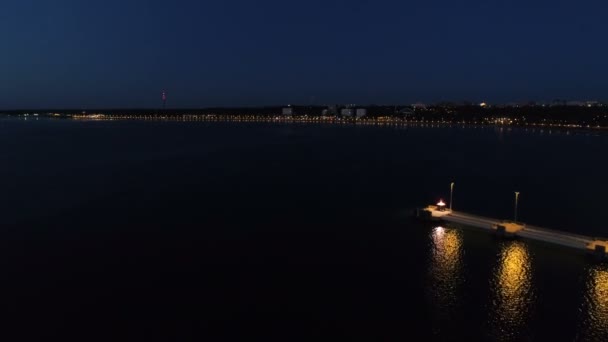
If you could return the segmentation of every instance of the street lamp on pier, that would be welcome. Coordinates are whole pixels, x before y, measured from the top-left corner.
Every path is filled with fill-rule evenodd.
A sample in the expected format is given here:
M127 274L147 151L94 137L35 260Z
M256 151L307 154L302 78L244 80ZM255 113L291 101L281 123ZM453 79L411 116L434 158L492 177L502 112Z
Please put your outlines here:
M514 215L514 222L517 223L518 205L518 199L520 194L521 193L516 191L515 194L515 198Z
M450 213L452 210L453 196L454 184L456 183L452 182L450 186Z

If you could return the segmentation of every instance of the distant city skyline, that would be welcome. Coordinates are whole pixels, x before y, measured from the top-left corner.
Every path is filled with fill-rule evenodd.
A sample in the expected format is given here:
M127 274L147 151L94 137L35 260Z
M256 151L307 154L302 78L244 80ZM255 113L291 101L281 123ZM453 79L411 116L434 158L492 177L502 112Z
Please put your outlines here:
M316 105L339 103L377 104L457 102L463 101L497 103L550 102L556 99L608 102L608 44L603 44L608 27L604 15L608 10L608 3L599 0L567 1L512 1L503 3L472 0L464 1L322 1L290 2L271 0L253 2L244 0L210 1L179 0L175 1L144 0L91 2L72 0L24 0L5 3L0 14L0 35L5 53L0 64L0 110L24 108L158 108L162 106L160 91L168 92L166 108L184 108L279 105L287 104Z

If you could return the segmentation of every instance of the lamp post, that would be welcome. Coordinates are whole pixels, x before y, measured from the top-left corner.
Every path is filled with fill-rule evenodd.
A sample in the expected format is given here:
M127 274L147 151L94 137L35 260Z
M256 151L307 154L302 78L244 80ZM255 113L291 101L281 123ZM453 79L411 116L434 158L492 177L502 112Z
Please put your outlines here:
M452 182L450 186L450 212L452 211L453 195L454 186L454 182Z
M520 193L521 192L515 192L515 199L514 216L514 222L517 223L518 205L518 200Z

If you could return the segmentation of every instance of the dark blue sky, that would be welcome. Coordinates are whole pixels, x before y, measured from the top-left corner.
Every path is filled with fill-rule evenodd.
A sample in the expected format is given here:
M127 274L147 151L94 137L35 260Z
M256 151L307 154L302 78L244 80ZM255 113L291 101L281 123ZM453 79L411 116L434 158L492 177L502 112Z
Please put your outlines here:
M234 105L357 103L402 103L460 100L499 102L564 99L608 99L608 3L604 0L540 1L532 0L478 1L428 0L422 1L308 0L304 1L228 0L104 0L5 0L0 9L0 108L68 107L73 108L111 107L159 107L161 89L169 91L169 107L229 106Z

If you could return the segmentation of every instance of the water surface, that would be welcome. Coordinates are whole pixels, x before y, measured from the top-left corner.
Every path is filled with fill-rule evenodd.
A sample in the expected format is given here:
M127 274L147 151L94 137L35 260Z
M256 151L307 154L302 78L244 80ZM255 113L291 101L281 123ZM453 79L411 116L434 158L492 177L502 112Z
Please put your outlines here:
M449 183L455 181L454 209L507 219L513 215L513 191L520 191L520 219L532 224L595 236L607 236L605 222L599 217L607 190L607 136L596 133L480 127L377 127L251 123L31 120L4 119L0 121L0 171L3 310L11 316L10 323L25 338L71 337L82 340L126 339L130 340L210 338L217 340L262 338L295 340L328 337L373 340L402 340L417 337L440 340L484 339L489 340L606 340L608 336L608 268L570 250L533 242L500 240L484 232L416 222L409 217L409 209L449 197Z

